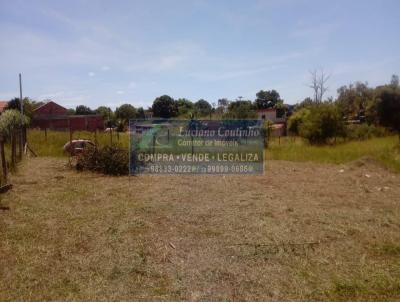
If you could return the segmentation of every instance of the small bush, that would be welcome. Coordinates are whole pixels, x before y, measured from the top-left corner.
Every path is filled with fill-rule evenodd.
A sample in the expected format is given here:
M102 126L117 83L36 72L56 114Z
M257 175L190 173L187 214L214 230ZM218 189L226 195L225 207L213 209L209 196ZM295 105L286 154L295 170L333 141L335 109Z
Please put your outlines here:
M297 134L307 139L312 144L323 144L328 142L332 137L339 137L344 135L344 124L336 107L330 103L323 103L321 104L315 105L304 108L293 114L289 120L288 126L290 131L295 134Z
M300 131L300 126L303 122L304 121L309 118L310 113L311 113L309 109L305 108L302 108L291 115L291 116L288 120L288 130L290 134L298 136Z
M359 125L350 125L346 127L346 138L353 140L364 140L376 137L380 137L389 135L389 134L388 130L382 127L378 127L373 125L363 124Z
M76 166L77 170L88 170L98 172L109 175L127 175L129 172L129 155L127 150L120 149L115 146L107 146L102 148L88 148L82 153L78 156Z
M11 109L5 111L1 114L0 119L0 134L6 137L7 137L11 134L13 130L20 128L21 126L25 126L25 127L29 125L29 118L24 115L20 115L22 114L17 110Z

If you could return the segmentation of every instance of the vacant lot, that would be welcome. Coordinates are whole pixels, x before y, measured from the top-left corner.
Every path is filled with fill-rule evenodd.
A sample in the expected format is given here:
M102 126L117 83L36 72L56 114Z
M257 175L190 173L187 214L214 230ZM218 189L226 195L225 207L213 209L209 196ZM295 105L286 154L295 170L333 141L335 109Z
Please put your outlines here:
M1 197L0 226L0 300L11 301L75 300L92 301L328 301L398 301L400 297L400 176L387 171L367 160L354 162L343 166L270 161L265 175L245 177L235 176L167 176L109 177L88 173L77 173L67 167L65 159L37 158L26 161L14 178L14 189Z

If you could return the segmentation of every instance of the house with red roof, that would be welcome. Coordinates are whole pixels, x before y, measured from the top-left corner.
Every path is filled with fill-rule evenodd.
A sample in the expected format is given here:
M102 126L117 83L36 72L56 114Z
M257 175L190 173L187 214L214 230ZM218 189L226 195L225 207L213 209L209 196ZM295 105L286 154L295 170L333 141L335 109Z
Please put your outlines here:
M4 112L8 105L8 101L0 101L0 114Z
M53 101L49 101L35 109L33 118L32 123L32 127L36 128L62 131L66 131L70 130L75 131L87 131L104 130L104 121L102 115L68 115L68 110L64 107L58 104Z

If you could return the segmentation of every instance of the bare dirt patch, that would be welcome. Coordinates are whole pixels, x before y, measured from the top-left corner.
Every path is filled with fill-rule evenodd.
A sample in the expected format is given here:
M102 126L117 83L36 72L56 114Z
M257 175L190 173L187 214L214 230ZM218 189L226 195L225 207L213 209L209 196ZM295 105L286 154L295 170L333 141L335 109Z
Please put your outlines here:
M77 173L69 169L62 159L38 158L26 161L13 181L14 189L1 197L0 205L10 210L0 212L0 285L1 299L6 301L47 300L74 300L97 301L101 300L172 301L311 301L345 300L362 301L397 301L400 297L400 177L366 161L339 166L270 161L264 176L162 176L108 177L90 173Z

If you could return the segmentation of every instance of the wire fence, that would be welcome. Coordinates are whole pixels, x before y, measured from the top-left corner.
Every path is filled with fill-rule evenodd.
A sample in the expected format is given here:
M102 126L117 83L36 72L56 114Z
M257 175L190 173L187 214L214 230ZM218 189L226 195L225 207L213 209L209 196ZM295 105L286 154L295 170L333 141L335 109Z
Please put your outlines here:
M0 157L1 165L0 186L3 187L9 185L9 177L10 171L16 169L17 164L22 160L24 152L27 153L27 145L26 143L27 139L27 135L26 128L17 128L13 129L7 135L0 135Z

